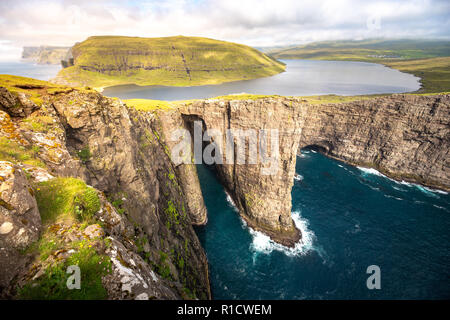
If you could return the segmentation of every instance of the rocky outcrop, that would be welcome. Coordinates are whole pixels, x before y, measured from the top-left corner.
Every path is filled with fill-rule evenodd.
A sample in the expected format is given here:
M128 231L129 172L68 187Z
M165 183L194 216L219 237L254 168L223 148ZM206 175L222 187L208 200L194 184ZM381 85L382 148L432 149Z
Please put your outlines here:
M34 111L38 109L38 106L26 97L24 93L18 92L17 96L11 93L4 87L0 87L0 109L15 117L25 117L30 115Z
M203 225L207 223L207 213L202 194L195 164L191 163L185 163L174 166L178 176L180 185L188 199L186 199L189 214L192 223L196 225ZM177 143L170 138L174 130L182 128L186 128L189 124L185 122L177 110L172 110L165 112L160 112L157 114L161 128L161 135L160 139L165 142L167 147L166 151L169 155Z
M73 155L84 151L90 156L83 160L87 170L85 180L114 199L120 199L122 208L130 219L142 227L148 239L151 249L149 253L151 260L160 263L161 253L174 256L164 261L167 265L174 280L185 283L190 290L205 299L210 297L206 256L193 230L190 217L196 215L190 213L189 197L180 185L180 177L170 160L167 146L161 134L160 122L153 114L142 114L113 99L106 98L96 93L81 95L77 91L66 95L62 95L53 100L53 105L65 129L68 149ZM71 105L69 101L80 101Z
M135 234L134 226L122 215L99 193L101 204L100 210L95 213L105 228L98 224L92 224L83 229L82 224L71 222L67 220L50 224L41 236L41 245L50 237L57 249L50 252L47 257L38 256L33 258L33 254L18 253L10 263L14 268L15 277L9 280L9 286L1 292L3 297L16 297L28 299L43 298L53 298L42 295L49 292L45 291L46 287L42 286L49 274L53 277L54 286L61 288L54 297L62 298L73 292L64 287L66 277L52 273L55 268L66 268L74 263L73 257L77 257L75 261L82 259L81 250L90 250L89 257L94 263L102 264L108 269L107 273L99 267L97 276L104 289L105 298L112 299L136 299L140 300L157 299L180 299L184 296L179 293L182 288L162 277L152 270L152 266L139 254L139 249L132 240ZM80 296L80 298L101 298L101 291L93 296L91 290L83 281L81 284L87 296ZM92 265L85 267L81 264L80 271L85 281L92 281L92 276L87 275ZM1 266L8 265L8 262L1 261ZM56 281L61 277L62 285ZM33 295L33 287L38 288ZM18 264L19 259L25 263ZM32 263L26 264L30 259ZM146 248L147 253L150 248Z
M142 227L143 232L149 243L150 249L147 254L150 260L156 265L164 264L170 272L170 276L174 281L182 283L200 298L206 299L210 297L206 256L191 226L190 214L189 197L180 186L180 179L167 154L167 146L158 132L162 132L158 119L151 115L146 115L130 109L118 101L106 98L96 93L81 95L77 91L67 95L62 95L53 100L53 105L66 131L66 144L73 155L84 151L88 155L84 160L84 165L87 169L85 181L108 194L112 199L120 201L122 209L133 222ZM76 101L71 106L70 101Z
M24 172L16 165L7 161L0 161L0 264L2 272L0 274L0 292L7 287L11 280L17 275L28 260L29 259L20 252L38 239L41 228L41 220L36 201L33 194L33 190L28 182Z

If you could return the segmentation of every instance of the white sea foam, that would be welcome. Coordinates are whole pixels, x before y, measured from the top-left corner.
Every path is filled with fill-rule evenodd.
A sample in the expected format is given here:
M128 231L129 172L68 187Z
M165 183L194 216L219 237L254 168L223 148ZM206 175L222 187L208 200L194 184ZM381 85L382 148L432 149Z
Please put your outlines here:
M431 191L431 190L425 187L418 185L416 185L414 186L426 195L434 198L439 198L439 196Z
M293 212L292 215L293 220L296 226L301 232L302 238L293 248L287 247L275 242L268 236L247 226L245 222L241 219L243 223L248 229L253 238L250 249L256 253L270 254L274 250L282 252L289 256L297 256L305 254L311 250L316 250L321 256L321 250L313 246L316 238L314 233L308 228L309 223L308 220L302 217L299 212Z
M405 180L400 181L392 180L398 184L401 184L409 187L413 187L413 184L409 182L403 181Z
M401 201L404 200L404 199L397 197L386 194L384 196L388 198L390 198Z
M226 192L226 199L229 204L235 209L237 210L237 208L231 196Z
M361 230L360 224L358 221L353 227L352 229L346 231L347 234L356 234L362 231Z
M377 170L372 168L368 168L357 166L357 168L361 171L366 174L371 174L387 178L390 179L384 175Z
M394 182L398 184L401 184L410 187L415 187L426 194L436 197L438 196L434 194L437 193L446 195L449 193L447 192L442 190L434 189L417 184L404 181L398 181L388 177L384 175L375 169L371 168L360 167L358 166L357 168L366 174L372 174L383 177ZM394 187L395 189L400 190L398 189ZM404 191L406 190L402 190L400 191Z
M404 181L403 180L400 182L393 180L394 181L397 183L405 185L409 187L415 187L424 193L430 195L437 197L436 193L446 195L448 195L448 192L444 191L445 190L434 189L417 184Z
M427 187L418 185L414 185L422 191L426 193L437 193L441 194L446 195L449 193L447 192L442 190L434 189Z
M433 204L433 206L437 208L448 212L449 210L446 208L445 207Z
M306 158L310 157L308 156L302 152L302 154L301 152L298 156L301 158Z

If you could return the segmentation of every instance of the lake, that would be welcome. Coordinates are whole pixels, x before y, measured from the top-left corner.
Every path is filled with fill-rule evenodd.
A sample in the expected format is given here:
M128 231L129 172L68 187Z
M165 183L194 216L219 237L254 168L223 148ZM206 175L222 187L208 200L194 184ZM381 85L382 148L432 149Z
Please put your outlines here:
M118 97L122 99L131 99L136 98L175 101L180 100L210 98L229 94L244 93L268 95L300 96L334 94L341 95L359 95L366 94L399 93L415 91L420 88L419 78L379 64L361 62L343 61L286 60L282 60L287 66L285 72L269 77L250 80L230 82L216 85L210 85L186 87L122 85L104 88L103 94L112 97Z

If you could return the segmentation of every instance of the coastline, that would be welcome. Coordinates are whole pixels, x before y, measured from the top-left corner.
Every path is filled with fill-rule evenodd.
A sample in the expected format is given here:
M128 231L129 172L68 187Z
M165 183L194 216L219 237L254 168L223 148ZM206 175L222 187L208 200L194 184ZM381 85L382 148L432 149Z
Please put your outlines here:
M357 169L361 170L361 168L370 169L374 170L386 178L397 183L401 184L402 182L427 188L432 192L441 192L450 193L450 186L446 186L439 183L434 182L420 181L417 179L399 176L400 175L388 171L382 168L371 166L366 163L360 163L348 161L344 160L332 155L323 152L319 150L317 151L327 157L337 161L351 166ZM296 155L300 157L300 153Z

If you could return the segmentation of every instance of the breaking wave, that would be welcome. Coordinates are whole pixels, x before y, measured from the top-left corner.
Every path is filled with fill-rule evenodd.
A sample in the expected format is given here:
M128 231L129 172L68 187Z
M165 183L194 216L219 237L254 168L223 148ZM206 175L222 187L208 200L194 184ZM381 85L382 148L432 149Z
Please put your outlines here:
M415 187L424 193L430 196L440 198L435 194L437 193L442 194L447 196L448 192L442 190L434 189L417 184L404 181L398 181L394 179L388 177L381 173L377 170L372 168L368 168L362 167L357 166L358 169L364 173L362 174L372 174L378 176L383 177L396 183L410 187ZM394 187L396 189L400 191L406 191L404 190L398 189Z
M250 248L254 253L259 254L257 253L270 254L275 250L283 253L289 256L297 256L304 255L312 250L317 251L323 259L322 250L314 245L316 241L316 237L313 231L309 229L309 224L308 220L302 217L299 212L293 212L292 215L293 220L297 228L301 231L302 237L299 241L293 248L287 247L275 242L268 236L247 226L247 225L243 219L241 219L242 223L247 227L253 239Z
M229 205L231 205L236 211L237 209L237 208L232 198L229 194L230 193L226 192L226 199Z
M388 179L393 180L389 178L381 173L377 170L372 168L368 168L357 166L357 168L365 174L371 174L387 178Z

